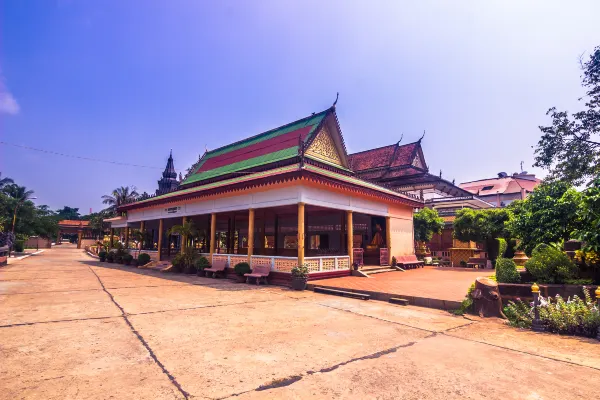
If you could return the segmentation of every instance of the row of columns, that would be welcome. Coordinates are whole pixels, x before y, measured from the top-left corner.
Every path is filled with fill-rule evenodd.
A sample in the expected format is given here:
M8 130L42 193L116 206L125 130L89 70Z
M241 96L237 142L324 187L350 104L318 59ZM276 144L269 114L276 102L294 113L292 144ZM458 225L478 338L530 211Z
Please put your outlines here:
M305 244L305 203L301 202L298 205L298 240L297 244L298 256L298 265L304 264ZM353 266L353 212L347 209L346 214L347 242L347 251L349 258L350 266ZM250 263L253 254L255 209L248 209L248 263ZM217 214L212 212L210 226L210 250L209 248L210 258L215 252L216 238L216 226ZM386 217L386 233L389 258L388 262L391 264L392 251L391 246L391 224L390 217ZM159 219L158 242L158 258L160 261L162 254L162 247L164 219ZM181 245L181 253L185 250L187 237L183 235ZM127 227L125 234L126 247L128 247L129 241L129 227ZM112 249L112 238L115 230L111 228L111 237L110 246ZM144 221L141 221L140 228L143 233L144 230ZM187 217L182 218L183 225L187 222Z

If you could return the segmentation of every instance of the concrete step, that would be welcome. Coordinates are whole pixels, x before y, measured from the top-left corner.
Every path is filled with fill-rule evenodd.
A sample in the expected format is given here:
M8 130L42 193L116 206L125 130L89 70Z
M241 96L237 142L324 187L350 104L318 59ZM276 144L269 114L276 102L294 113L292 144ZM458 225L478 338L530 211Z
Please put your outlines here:
M389 272L393 272L397 271L397 270L391 267L379 267L377 268L373 268L365 270L366 269L361 269L361 272L365 273L367 275L371 275L381 273Z
M395 304L406 306L409 305L409 301L407 299L399 298L390 298L389 301L390 303Z
M320 293L334 295L359 299L366 300L370 300L370 295L367 294L351 292L317 286L313 288L313 292Z

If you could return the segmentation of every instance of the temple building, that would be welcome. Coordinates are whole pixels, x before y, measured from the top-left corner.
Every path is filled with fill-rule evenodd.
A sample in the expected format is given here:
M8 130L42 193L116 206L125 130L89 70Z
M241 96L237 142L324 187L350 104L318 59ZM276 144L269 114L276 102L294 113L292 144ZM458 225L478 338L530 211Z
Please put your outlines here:
M206 152L192 168L176 190L122 206L118 210L122 216L111 221L111 228L140 229L147 234L143 246L156 259L167 259L186 246L193 246L214 261L226 259L230 267L247 260L252 266L269 265L275 278L289 280L291 267L305 263L310 269L310 279L331 276L350 275L352 264L375 265L389 265L393 256L414 254L412 211L424 206L424 201L417 196L365 179L353 169L353 156L348 156L334 105L326 110L234 143ZM167 234L170 227L191 220L199 232L196 238L175 239ZM163 176L171 179L171 157Z
M180 183L177 179L177 174L174 167L174 164L172 154L171 150L165 169L162 174L162 178L158 182L158 188L155 193L158 195L162 195L170 192L177 189Z
M457 264L462 260L466 260L482 249L478 249L476 243L463 243L453 238L453 222L457 211L464 208L480 209L491 208L495 205L474 193L443 178L441 170L438 175L431 174L425 158L421 144L422 138L415 142L401 145L400 142L390 145L356 153L349 155L351 167L359 177L415 196L423 200L426 207L436 209L445 222L445 226L441 234L435 234L432 239L427 245L429 250L442 257L447 257Z
M505 207L515 200L524 200L541 182L540 178L536 178L534 174L530 174L525 171L509 175L504 172L500 172L496 178L485 179L461 183L460 187L470 193L493 204L497 207Z

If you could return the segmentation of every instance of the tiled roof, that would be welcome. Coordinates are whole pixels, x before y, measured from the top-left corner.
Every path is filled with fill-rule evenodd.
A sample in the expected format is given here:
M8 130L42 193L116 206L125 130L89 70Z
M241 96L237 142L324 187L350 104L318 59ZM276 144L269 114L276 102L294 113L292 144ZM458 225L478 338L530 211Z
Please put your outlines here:
M189 188L179 190L133 203L127 204L119 208L119 211L141 207L159 202L170 201L176 201L184 196L191 195L199 195L210 190L252 181L259 180L273 176L277 176L294 172L302 171L298 163L286 166L253 173ZM311 165L305 165L304 170L356 186L373 190L382 194L399 198L412 203L416 206L422 205L420 200L402 193L353 177L338 173Z
M58 220L58 225L63 227L76 226L74 227L88 226L90 222L91 221L85 220L60 220L59 222Z
M522 186L527 192L531 192L541 183L540 179L535 178L535 180L526 179L510 176L500 178L495 178L463 183L459 184L459 187L469 192L480 196L500 194L505 194L520 193Z
M292 158L298 155L299 136L305 144L315 133L317 128L332 109L329 109L280 127L206 153L201 159L194 172L182 182L182 186L189 184L225 175Z
M354 171L358 172L371 169L386 167L394 167L411 164L412 160L412 156L419 143L419 142L402 145L395 144L378 148L360 152L348 155L351 167Z

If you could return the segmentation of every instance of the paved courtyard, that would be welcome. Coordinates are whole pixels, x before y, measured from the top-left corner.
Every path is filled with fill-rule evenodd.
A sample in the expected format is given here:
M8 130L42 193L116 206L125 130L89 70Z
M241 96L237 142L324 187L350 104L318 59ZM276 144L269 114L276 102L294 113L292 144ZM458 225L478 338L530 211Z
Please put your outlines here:
M456 317L443 311L321 295L310 292L294 292L281 287L238 284L227 281L166 274L98 263L81 251L66 247L49 250L0 269L0 399L108 399L254 398L451 399L594 399L600 389L600 344L595 340L519 331L495 321Z
M399 271L374 274L367 278L354 276L310 281L312 285L352 291L369 292L376 296L380 294L388 294L394 297L401 297L411 300L411 303L443 309L456 309L464 298L468 289L477 277L486 277L494 274L495 270L485 269L452 268L427 266L422 268L408 270L404 272Z

